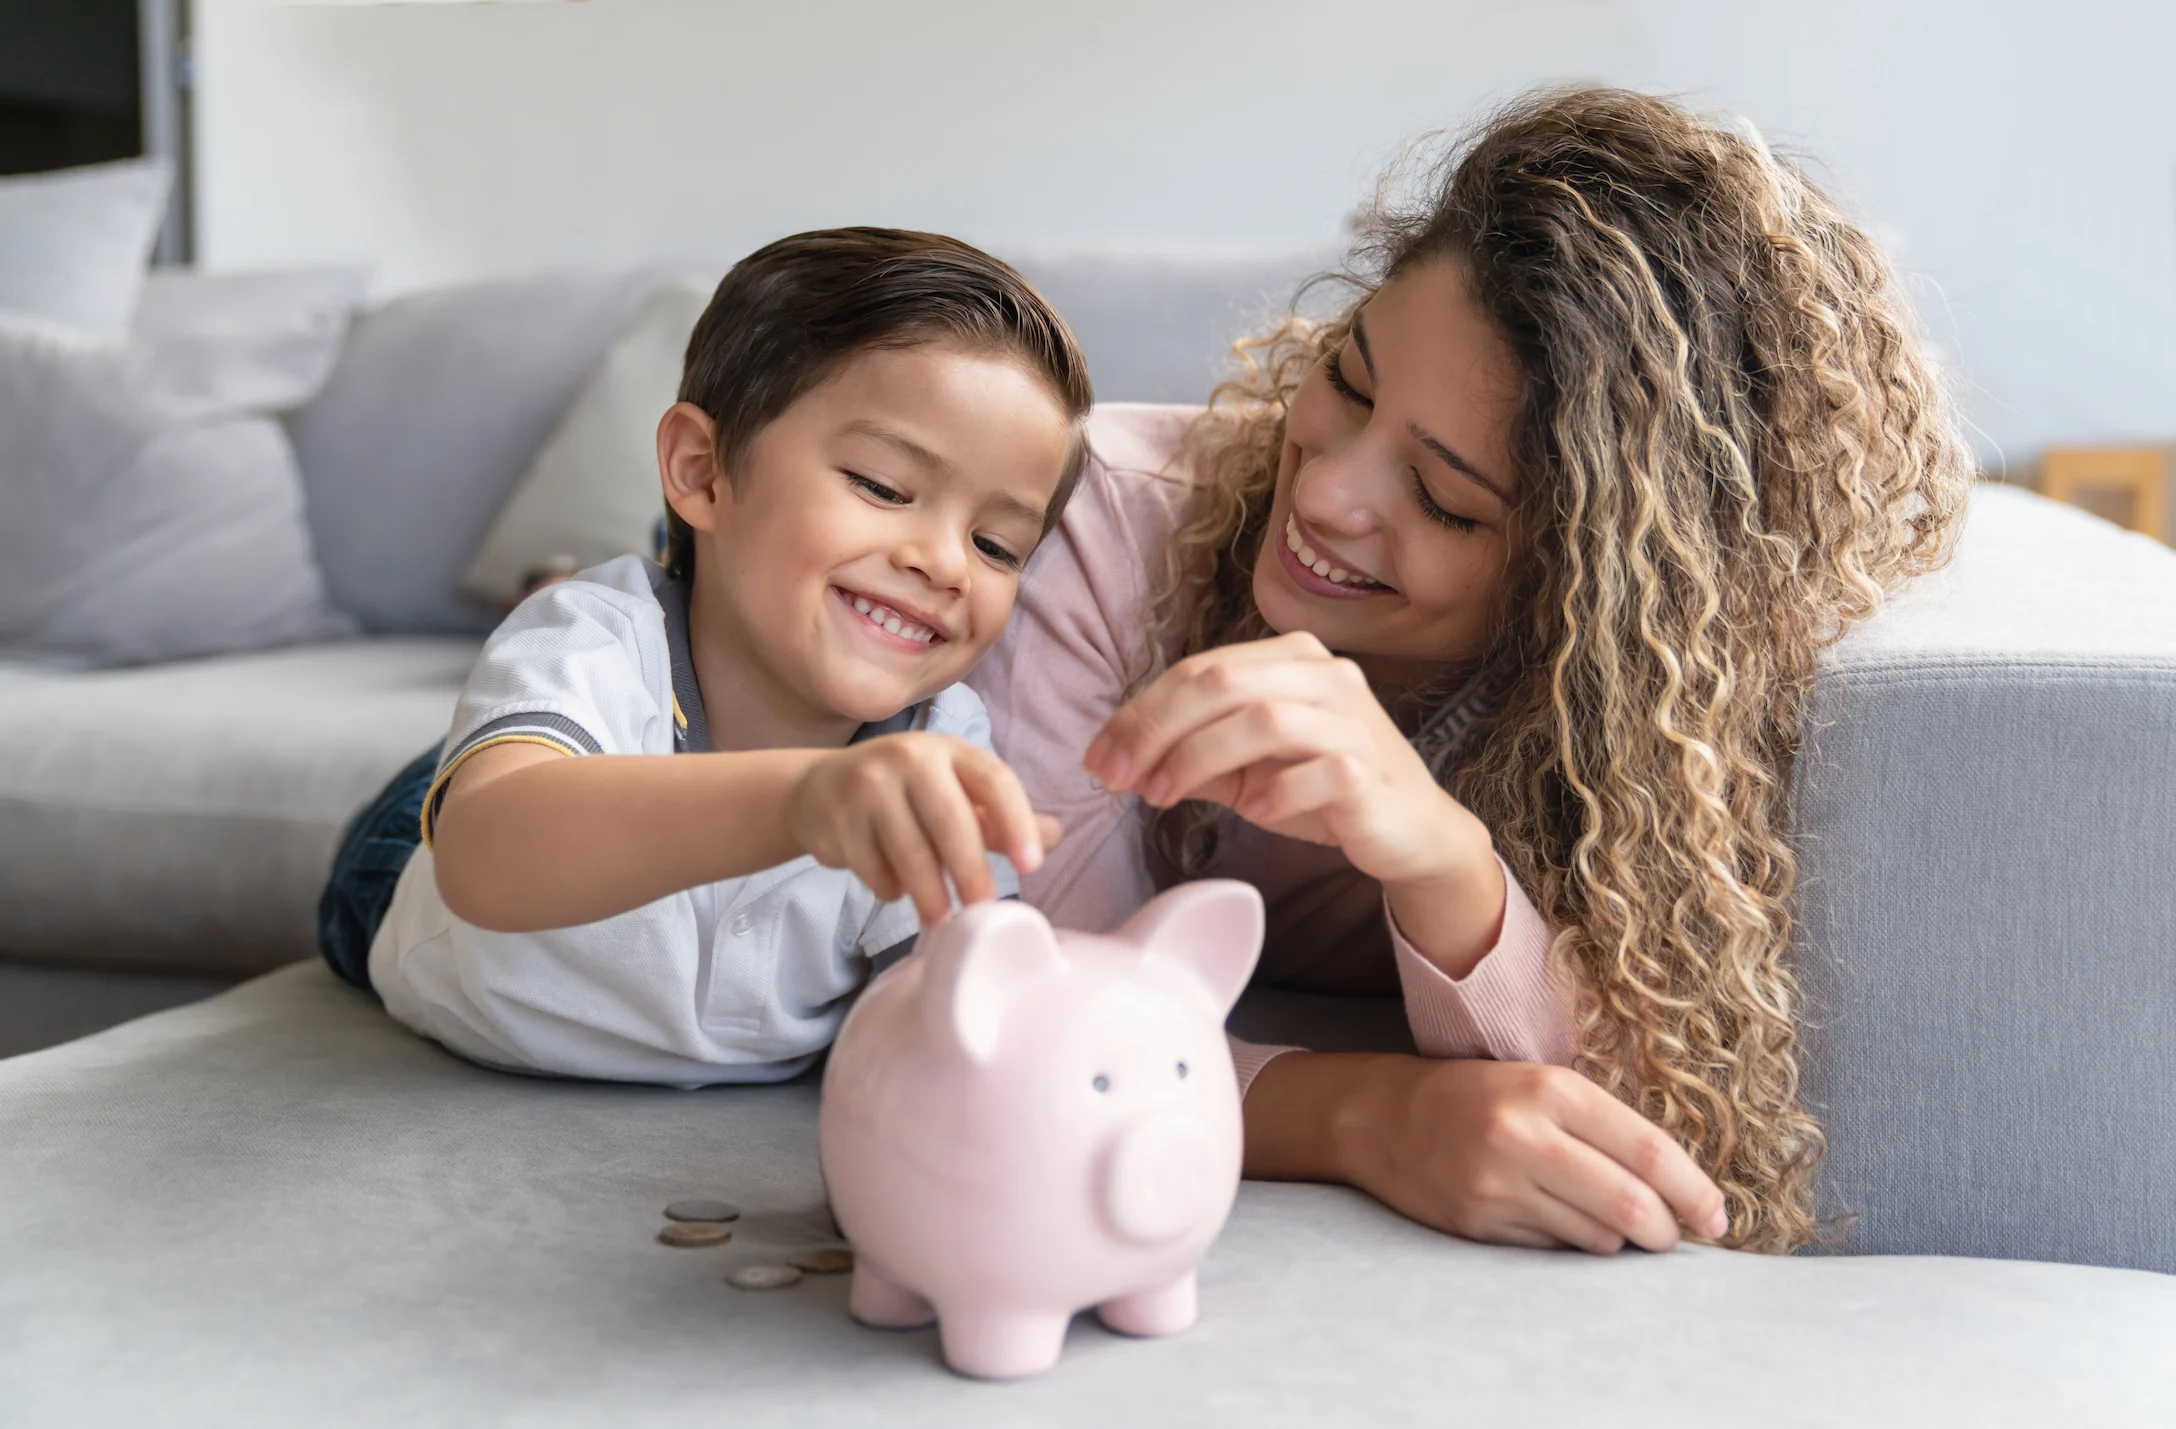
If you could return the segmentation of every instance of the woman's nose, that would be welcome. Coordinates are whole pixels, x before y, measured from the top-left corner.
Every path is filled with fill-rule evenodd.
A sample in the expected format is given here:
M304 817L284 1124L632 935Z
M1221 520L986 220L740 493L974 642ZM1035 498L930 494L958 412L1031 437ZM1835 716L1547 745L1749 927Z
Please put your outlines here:
M1368 451L1365 439L1354 441L1335 451L1320 453L1301 467L1293 479L1292 506L1306 524L1323 532L1353 537L1366 536L1379 526L1380 504L1383 498L1382 459Z

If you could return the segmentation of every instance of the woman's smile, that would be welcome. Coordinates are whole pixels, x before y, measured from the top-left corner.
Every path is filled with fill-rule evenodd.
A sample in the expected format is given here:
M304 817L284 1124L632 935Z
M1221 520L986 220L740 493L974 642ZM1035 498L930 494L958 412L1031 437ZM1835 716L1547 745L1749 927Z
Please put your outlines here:
M1294 516L1288 515L1282 539L1275 543L1280 564L1290 581L1304 593L1332 599L1352 600L1394 593L1391 588L1361 573L1340 565L1328 555L1318 550L1302 532Z

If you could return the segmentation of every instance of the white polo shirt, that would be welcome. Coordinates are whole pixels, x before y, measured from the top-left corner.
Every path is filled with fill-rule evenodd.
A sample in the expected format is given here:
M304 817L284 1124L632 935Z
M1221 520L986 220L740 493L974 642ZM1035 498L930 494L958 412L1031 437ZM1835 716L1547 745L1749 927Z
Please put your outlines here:
M626 555L529 596L490 637L463 691L424 814L424 839L405 868L369 954L369 978L394 1018L467 1058L509 1070L687 1086L785 1079L803 1070L832 1039L849 1003L877 964L909 948L919 928L911 901L880 902L856 876L803 857L761 872L684 891L596 923L532 933L492 933L453 916L439 897L428 837L447 779L475 751L505 742L536 742L572 755L704 752L711 741L687 646L685 592L651 561ZM913 728L951 734L990 748L989 722L978 696L957 684L882 724L864 726L855 739ZM1001 894L1018 891L1011 865L991 856Z

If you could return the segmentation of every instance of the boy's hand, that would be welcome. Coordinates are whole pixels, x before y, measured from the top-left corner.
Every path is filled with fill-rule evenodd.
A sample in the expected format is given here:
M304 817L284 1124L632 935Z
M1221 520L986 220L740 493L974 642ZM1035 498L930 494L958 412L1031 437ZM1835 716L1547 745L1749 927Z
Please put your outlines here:
M910 895L925 926L941 921L952 909L947 877L963 903L986 901L996 896L985 850L1002 851L1024 873L1040 866L1045 846L1063 836L1057 821L1034 813L1015 774L993 754L954 736L912 732L870 739L821 758L799 779L787 803L787 825L796 842L825 866L852 870L884 901Z

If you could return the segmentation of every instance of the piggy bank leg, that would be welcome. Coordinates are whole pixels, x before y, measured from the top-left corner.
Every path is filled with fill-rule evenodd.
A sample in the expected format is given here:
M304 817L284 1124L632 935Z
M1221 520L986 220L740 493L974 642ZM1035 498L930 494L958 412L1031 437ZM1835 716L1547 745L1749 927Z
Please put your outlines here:
M1198 1308L1196 1273L1190 1270L1176 1280L1155 1289L1112 1299L1097 1307L1097 1315L1108 1328L1127 1335L1146 1336L1170 1334L1190 1327L1197 1320Z
M896 1284L871 1267L867 1259L860 1259L854 1266L848 1300L849 1313L859 1322L877 1328L913 1328L927 1325L936 1318L934 1308L926 1299Z
M940 1337L946 1362L958 1373L984 1379L1009 1379L1027 1377L1047 1371L1058 1361L1071 1316L1065 1313L1039 1314L984 1309L970 1310L940 1309Z

